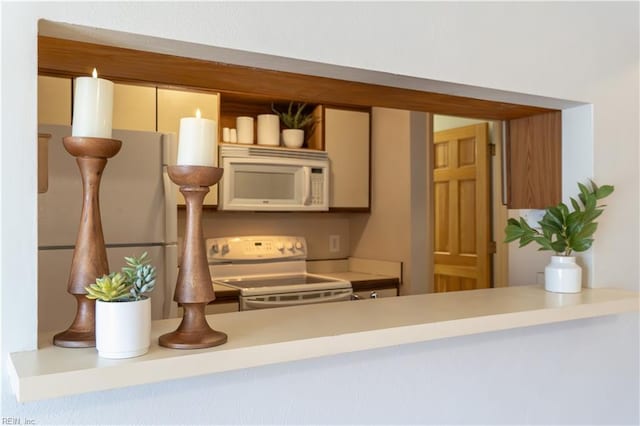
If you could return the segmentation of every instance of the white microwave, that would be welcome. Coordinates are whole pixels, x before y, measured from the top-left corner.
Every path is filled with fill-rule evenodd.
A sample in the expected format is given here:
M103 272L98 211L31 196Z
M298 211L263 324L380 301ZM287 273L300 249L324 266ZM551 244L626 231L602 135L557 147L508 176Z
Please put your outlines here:
M220 145L220 163L225 171L219 185L219 210L276 211L328 211L329 187L329 160L326 152L313 150L300 150L281 148L263 147L255 145Z

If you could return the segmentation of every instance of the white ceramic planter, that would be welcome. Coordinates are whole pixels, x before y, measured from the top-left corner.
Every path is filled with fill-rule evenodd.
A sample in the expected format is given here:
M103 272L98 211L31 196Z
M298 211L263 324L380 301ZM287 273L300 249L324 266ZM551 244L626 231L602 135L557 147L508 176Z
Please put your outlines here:
M110 302L96 301L96 347L100 357L109 358L129 358L139 356L148 352L150 344L151 316L151 308L150 297L139 301L121 302Z
M579 293L582 288L582 270L580 266L576 264L576 258L572 256L551 256L551 261L545 268L545 290L558 293Z
M304 141L304 129L284 129L282 132L282 137L284 145L289 148L299 148L303 145Z
M257 126L257 143L260 145L279 146L280 140L279 116L274 114L262 114L258 115Z

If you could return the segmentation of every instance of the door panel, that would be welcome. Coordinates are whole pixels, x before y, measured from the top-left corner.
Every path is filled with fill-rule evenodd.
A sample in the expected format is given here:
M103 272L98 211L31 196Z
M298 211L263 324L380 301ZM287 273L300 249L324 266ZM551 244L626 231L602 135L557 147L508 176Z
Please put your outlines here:
M490 227L489 156L487 130L487 124L483 123L435 133L434 141L434 204L435 208L434 245L434 288L435 292L464 290L491 287L489 249Z
M436 223L445 223L447 217L449 217L449 186L448 182L440 182L435 184L434 189L434 196L436 200L435 205L436 206L435 213L435 217ZM434 248L436 252L449 252L449 230L447 226L435 227L435 239Z

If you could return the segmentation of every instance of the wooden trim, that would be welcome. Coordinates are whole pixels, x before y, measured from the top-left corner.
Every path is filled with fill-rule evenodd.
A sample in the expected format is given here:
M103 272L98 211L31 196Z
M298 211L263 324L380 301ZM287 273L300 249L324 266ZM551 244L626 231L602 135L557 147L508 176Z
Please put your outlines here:
M292 99L310 103L368 107L374 106L496 120L519 118L554 111L550 109L414 90L278 71L240 66L170 55L42 36L38 36L38 72L42 75L74 77L81 75L88 75L95 66L103 77L117 82L185 89L241 94L267 98L272 101L287 102Z
M434 178L433 180L434 169L434 126L433 122L434 114L427 113L426 145L427 144L425 161L426 165L426 204L427 216L425 217L426 225L426 233L425 237L427 242L425 263L426 273L426 287L427 293L433 293L435 290L434 278L435 278L434 272L435 250L434 252L435 225Z
M339 213L370 213L371 209L370 207L366 208L367 207L330 207L328 212Z
M503 189L502 180L502 173L504 173L502 156L504 151L502 147L505 142L502 123L501 121L494 121L492 129L492 142L497 145L496 154L493 161L497 164L493 171L500 170L500 174L495 173L492 180L493 192L492 208L493 236L496 251L493 257L493 287L505 287L509 285L508 272L508 253L509 249L508 244L504 242L504 229L507 224L508 214L507 207L502 202L502 193Z

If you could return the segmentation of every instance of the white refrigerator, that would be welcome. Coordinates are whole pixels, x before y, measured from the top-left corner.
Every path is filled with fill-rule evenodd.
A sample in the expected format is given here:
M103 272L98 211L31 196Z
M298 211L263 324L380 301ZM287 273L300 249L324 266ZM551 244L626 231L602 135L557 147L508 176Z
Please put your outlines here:
M166 169L166 164L175 164L176 144L175 135L149 132L114 130L112 138L122 140L122 147L119 153L108 161L101 180L99 203L110 272L117 271L125 264L124 256L138 256L147 251L157 269L156 289L150 294L153 320L175 316L177 306L173 299L178 267L176 187L169 179ZM48 190L38 195L38 326L40 332L65 330L72 323L76 310L75 298L66 292L74 247L78 231L82 205L82 181L75 159L64 149L62 138L71 135L71 126L39 125L39 133L51 134L48 146Z

